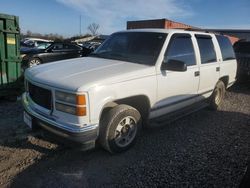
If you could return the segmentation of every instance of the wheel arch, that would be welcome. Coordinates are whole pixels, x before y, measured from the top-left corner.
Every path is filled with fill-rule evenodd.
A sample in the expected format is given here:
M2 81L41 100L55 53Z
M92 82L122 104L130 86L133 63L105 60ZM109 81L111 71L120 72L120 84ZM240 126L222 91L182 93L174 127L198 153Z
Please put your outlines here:
M43 62L43 58L38 54L37 54L32 57L30 58L35 58L40 60L42 64Z
M227 88L229 81L229 76L224 76L220 78L219 81L222 81L224 83L225 87L226 88Z
M105 113L106 112L116 106L121 104L125 104L131 106L136 109L138 110L141 115L142 119L145 120L148 118L150 107L150 101L148 97L144 95L138 95L134 96L128 97L125 98L112 101L109 102L104 105L99 116L99 119L103 119L102 118Z

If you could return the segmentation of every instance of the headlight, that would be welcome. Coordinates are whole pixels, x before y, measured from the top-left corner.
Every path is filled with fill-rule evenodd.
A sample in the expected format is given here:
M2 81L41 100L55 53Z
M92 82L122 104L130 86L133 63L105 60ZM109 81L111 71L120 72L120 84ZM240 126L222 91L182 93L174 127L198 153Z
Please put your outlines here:
M64 92L58 91L57 92L56 90L55 95L56 100L65 102L73 104L82 105L86 105L86 100L85 95L78 95Z
M76 104L76 96L77 95L68 93L57 91L56 90L55 95L56 100L57 100L73 104Z
M81 95L68 93L59 91L56 91L55 93L56 105L55 105L57 110L61 111L75 115L80 116L85 116L86 114L86 100L85 95ZM65 104L66 103L68 104Z
M26 55L27 54L22 54L20 56L22 60Z

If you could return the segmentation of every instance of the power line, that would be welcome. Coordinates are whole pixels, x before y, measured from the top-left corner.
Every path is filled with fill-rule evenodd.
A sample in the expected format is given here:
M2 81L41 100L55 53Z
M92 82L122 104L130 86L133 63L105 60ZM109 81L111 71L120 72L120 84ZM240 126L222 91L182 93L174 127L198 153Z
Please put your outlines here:
M80 37L81 35L81 14L80 16Z

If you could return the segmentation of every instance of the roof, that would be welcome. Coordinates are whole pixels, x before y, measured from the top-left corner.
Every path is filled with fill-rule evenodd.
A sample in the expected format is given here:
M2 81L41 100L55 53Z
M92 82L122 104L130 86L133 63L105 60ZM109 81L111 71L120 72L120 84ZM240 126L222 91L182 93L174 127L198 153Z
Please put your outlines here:
M27 40L38 41L47 42L52 42L52 40L48 40L44 39L31 37L28 37L23 40Z
M193 31L182 29L158 29L150 28L148 29L132 29L120 31L118 32L149 32L164 33L187 33L202 34L213 34L215 33L210 33L203 31Z

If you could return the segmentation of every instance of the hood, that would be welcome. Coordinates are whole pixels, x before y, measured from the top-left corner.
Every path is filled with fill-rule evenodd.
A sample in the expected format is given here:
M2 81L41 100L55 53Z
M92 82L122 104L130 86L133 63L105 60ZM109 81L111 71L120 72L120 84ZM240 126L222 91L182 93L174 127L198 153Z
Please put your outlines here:
M141 77L154 74L154 67L133 63L121 61L106 59L90 57L85 57L83 58L79 58L61 61L56 62L37 66L27 69L25 73L25 77L29 80L54 87L68 90L73 91L86 91L90 88L98 85L111 84Z

